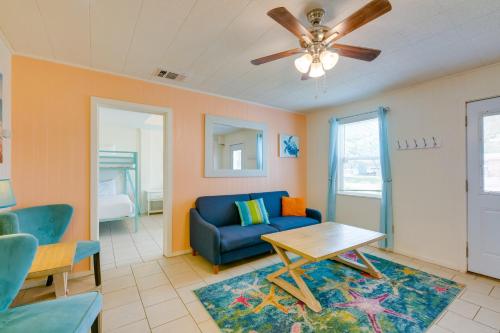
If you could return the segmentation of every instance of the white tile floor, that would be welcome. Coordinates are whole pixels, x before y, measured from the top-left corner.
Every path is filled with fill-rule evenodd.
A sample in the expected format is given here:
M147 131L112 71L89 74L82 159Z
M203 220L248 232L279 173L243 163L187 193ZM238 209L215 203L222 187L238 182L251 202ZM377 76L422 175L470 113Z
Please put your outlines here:
M120 265L103 271L102 275L103 279L102 291L104 296L103 325L104 332L131 332L135 333L148 332L180 332L184 333L199 332L219 332L219 329L192 292L194 289L279 262L277 255L268 255L225 266L218 275L213 275L210 264L200 256L183 255L171 258L162 258L141 263ZM500 332L500 281L458 272L411 258L382 251L369 247L365 251L410 266L465 284L466 288L428 331L430 333L450 333ZM53 297L52 289L43 287L22 290L15 303L17 304ZM69 286L71 294L79 293L94 288L93 275L71 280Z
M101 258L101 266L103 270L109 269L127 264L139 263L157 259L162 257L163 239L163 227L162 229L163 217L161 214L146 216L141 216L139 222L137 232L133 232L133 219L118 221L104 222L100 224Z

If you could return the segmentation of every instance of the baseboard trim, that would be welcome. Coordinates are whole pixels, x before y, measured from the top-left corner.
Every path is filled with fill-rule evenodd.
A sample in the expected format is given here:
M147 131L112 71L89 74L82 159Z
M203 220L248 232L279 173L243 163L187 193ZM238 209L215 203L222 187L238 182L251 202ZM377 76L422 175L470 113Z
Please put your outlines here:
M192 252L192 249L188 249L184 250L181 250L173 252L171 255L170 255L166 257L172 257L188 254Z
M433 264L457 271L464 273L467 272L467 269L463 267L459 267L454 265L450 265L449 263L445 263L439 260L437 260L423 256L412 254L414 253L409 253L405 251L398 250L397 253L395 250L394 252L408 257L424 261Z

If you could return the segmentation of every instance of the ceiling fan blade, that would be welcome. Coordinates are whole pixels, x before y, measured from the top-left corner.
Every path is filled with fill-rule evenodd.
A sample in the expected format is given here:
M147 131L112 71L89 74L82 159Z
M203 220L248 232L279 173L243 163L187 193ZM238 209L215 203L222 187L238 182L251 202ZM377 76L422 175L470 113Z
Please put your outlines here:
M353 46L341 44L333 44L331 48L335 49L335 50L339 55L356 59L367 61L371 61L378 57L382 50Z
M303 35L307 36L309 39L313 39L313 37L309 30L305 28L299 20L294 16L284 7L278 7L269 11L267 14L269 16L300 39L301 39Z
M326 44L330 43L342 37L366 24L375 19L390 11L393 8L388 0L374 0L369 3L357 11L340 23L328 31L323 41L326 41Z
M297 54L299 54L305 52L305 50L301 48L297 48L285 51L284 51L270 55L256 59L250 61L254 65L259 65L276 60L290 56Z

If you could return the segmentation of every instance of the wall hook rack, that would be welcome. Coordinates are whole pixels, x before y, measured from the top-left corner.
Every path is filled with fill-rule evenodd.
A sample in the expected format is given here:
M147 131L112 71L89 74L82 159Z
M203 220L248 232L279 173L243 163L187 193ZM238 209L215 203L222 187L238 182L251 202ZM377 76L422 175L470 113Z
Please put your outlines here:
M401 139L396 139L396 150L406 150L429 149L435 149L441 147L441 143L440 139L436 136L426 137L416 138L416 137Z

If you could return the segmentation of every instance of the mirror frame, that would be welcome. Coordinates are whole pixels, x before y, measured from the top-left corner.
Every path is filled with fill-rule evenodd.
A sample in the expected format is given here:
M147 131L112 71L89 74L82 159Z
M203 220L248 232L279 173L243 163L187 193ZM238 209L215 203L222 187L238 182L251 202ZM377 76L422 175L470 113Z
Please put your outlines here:
M205 114L205 119L205 177L218 177L222 178L227 177L263 177L267 176L268 137L267 124L231 118ZM262 159L262 169L230 170L232 169L215 169L213 165L213 128L215 124L219 124L262 131L263 136Z

